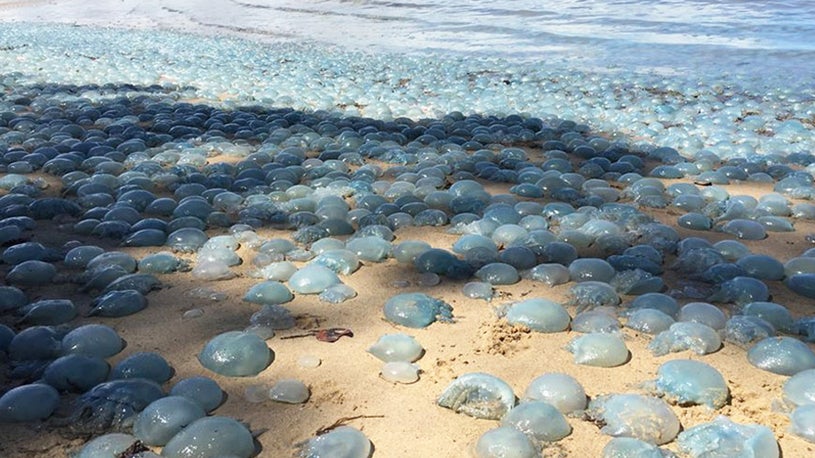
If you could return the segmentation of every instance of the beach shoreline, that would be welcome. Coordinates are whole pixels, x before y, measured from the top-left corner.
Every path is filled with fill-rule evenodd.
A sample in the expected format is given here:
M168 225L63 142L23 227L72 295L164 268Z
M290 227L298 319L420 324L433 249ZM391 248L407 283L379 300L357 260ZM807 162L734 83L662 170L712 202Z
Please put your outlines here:
M729 343L716 353L700 356L688 351L655 357L648 348L651 337L624 327L622 331L632 358L619 368L601 368L575 364L565 347L578 333L571 331L546 334L511 326L496 316L496 306L536 296L566 304L571 283L552 287L528 279L498 287L491 303L462 295L464 282L442 277L438 285L424 287L418 271L391 258L381 263L365 262L358 272L341 278L359 294L343 304L326 304L313 295L299 295L286 305L297 318L297 326L267 341L276 356L271 365L254 378L225 377L203 369L196 357L207 341L219 333L246 328L257 306L241 300L247 289L259 280L250 276L255 251L245 246L236 251L244 262L232 269L239 275L228 281L202 282L186 271L160 276L164 287L148 294L149 306L135 315L111 319L77 318L71 326L99 321L112 327L128 342L125 350L108 361L112 364L139 351L156 351L166 358L176 373L165 389L182 378L198 375L213 377L228 395L214 414L239 419L257 433L262 457L295 456L298 445L338 422L358 428L372 441L376 457L466 456L482 433L498 426L497 421L475 419L435 405L439 395L455 377L471 372L486 372L504 379L520 398L533 378L548 372L566 372L580 381L591 399L610 393L645 393L644 383L655 378L658 366L671 359L701 360L720 370L730 389L730 403L717 412L701 406L670 406L686 429L725 414L738 423L757 423L771 428L785 457L812 455L815 445L788 433L789 417L776 409L786 377L759 370L747 361L745 349ZM494 72L474 73L476 67L452 60L441 62L444 68L406 73L422 58L405 56L405 61L364 61L366 54L320 49L322 45L280 44L265 48L232 38L197 39L189 33L85 29L73 34L67 26L1 24L19 35L2 42L6 97L28 97L34 100L22 113L42 118L44 108L83 103L91 105L140 97L178 109L197 105L227 112L249 107L294 109L300 115L336 113L327 122L391 121L405 116L426 124L464 108L484 116L521 113L528 118L586 123L596 132L603 131L644 157L653 139L693 139L698 132L688 125L687 135L666 136L654 126L671 129L671 122L651 112L649 121L627 131L622 125L646 117L647 105L716 111L758 110L769 119L772 111L806 113L807 94L796 109L778 105L776 98L762 106L761 94L737 92L713 82L689 94L687 84L655 93L663 77L647 78L641 83L584 73L567 74L557 81L557 73L518 73L515 68L486 68ZM4 425L0 434L0 454L7 457L64 457L90 437L73 438L54 424L70 412L70 396L64 396L55 418L38 425ZM425 349L418 383L403 385L381 379L381 363L366 351L381 335L398 332L413 335ZM441 299L453 306L454 323L435 323L424 329L410 329L385 321L381 307L392 295L415 290ZM543 456L600 456L610 437L602 434L596 424L580 416L567 418L573 432L563 440L544 446ZM766 240L741 241L755 253L769 254L783 262L800 255L813 245L804 237L815 232L815 222L796 219L794 232L773 232ZM72 239L129 253L138 259L159 248L121 248L111 241L68 232L76 218L59 222L41 221L25 238L57 247ZM304 381L312 395L305 404L252 403L244 396L247 388L292 378ZM397 230L394 245L407 240L419 240L448 251L459 237L442 227L408 227ZM86 312L92 298L69 283L24 289L30 299L66 297ZM780 281L768 282L774 302L786 305L795 318L811 315L812 300L793 294ZM350 328L355 335L330 344L310 338L280 339L287 335L329 326ZM708 139L734 143L741 135L768 142L779 137L735 130L711 124ZM497 142L486 149L523 147L533 163L546 161L539 139ZM771 183L736 182L721 186L732 194L759 197L773 192ZM657 221L676 227L677 210L671 208L646 210ZM226 299L219 302L189 295L203 286L225 293ZM262 227L256 233L263 239L290 238L293 231ZM726 233L676 229L682 237L734 238ZM586 94L589 88L626 88L615 95L597 100ZM64 42L32 42L29 48L14 48L32 37L46 37L50 28ZM481 181L492 196L509 194L510 184ZM679 150L687 157L709 145L658 143ZM206 165L237 159L211 148ZM664 278L670 289L680 289L682 275L668 270ZM319 357L321 366L307 369L297 362L305 354ZM51 176L45 194L58 197L65 189ZM434 88L431 83L442 76L469 80ZM812 141L766 143L768 149L781 145L805 149ZM102 39L113 53L87 54L98 49ZM529 101L522 98L537 91L545 101ZM255 148L259 142L232 140L233 144ZM227 228L209 228L209 236L227 234ZM194 308L204 312L198 318L184 318ZM176 149L200 146L194 139ZM367 161L385 169L399 165ZM371 84L371 91L361 90L354 84ZM4 276L12 267L3 263L0 270ZM665 183L694 182L691 177ZM677 452L675 440L664 447ZM16 325L9 314L1 322ZM376 73L390 65L391 74ZM194 255L180 255L194 264ZM736 307L722 305L728 314ZM576 166L583 160L570 156ZM173 195L163 188L160 196ZM681 118L690 124L697 118Z

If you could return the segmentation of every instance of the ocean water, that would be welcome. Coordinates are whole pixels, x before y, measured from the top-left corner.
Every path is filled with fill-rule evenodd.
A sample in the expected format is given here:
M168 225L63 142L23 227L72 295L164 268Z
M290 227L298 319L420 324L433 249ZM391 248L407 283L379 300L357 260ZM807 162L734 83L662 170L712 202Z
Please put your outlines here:
M96 2L91 7L84 0L55 0L48 2L16 2L0 11L0 19L174 29L210 33L235 33L259 40L289 40L327 43L357 50L503 57L516 62L538 62L542 65L566 64L586 69L670 73L755 74L798 80L815 73L815 2L808 0L563 0L543 2L536 0L124 0Z
M195 21L209 27L238 27L255 34L270 33L334 43L349 47L408 52L435 52L497 56L524 61L564 61L585 67L602 68L624 67L629 70L678 72L695 71L765 72L779 74L795 71L811 74L815 67L815 2L803 0L564 0L549 2L530 0L495 1L491 0L352 0L294 1L232 0L229 5L246 20L234 22L203 8L183 10Z

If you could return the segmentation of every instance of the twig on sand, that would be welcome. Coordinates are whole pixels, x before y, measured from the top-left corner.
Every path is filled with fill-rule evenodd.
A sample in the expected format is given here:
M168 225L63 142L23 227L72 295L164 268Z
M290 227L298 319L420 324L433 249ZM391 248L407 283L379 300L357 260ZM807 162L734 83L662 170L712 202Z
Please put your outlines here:
M385 415L355 415L357 416L342 417L337 420L331 425L322 427L316 430L315 435L319 436L331 431L341 426L345 425L349 422L354 420L366 418L385 418Z
M340 337L344 336L353 337L353 333L350 329L344 328L331 328L327 329L322 329L310 330L303 334L290 335L281 337L280 339L290 339L315 336L320 341L332 343L337 341Z

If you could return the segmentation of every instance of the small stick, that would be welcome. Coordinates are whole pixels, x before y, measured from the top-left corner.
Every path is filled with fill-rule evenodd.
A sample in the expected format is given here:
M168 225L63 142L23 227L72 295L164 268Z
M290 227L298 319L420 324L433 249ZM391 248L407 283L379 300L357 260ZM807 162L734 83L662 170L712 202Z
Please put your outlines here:
M316 435L322 435L330 431L346 424L351 421L358 419L369 418L385 418L385 415L358 415L356 416L346 417L342 417L329 426L321 427L316 431Z
M287 339L300 338L314 336L316 332L317 331L311 331L311 332L303 334L299 334L284 336L280 337L281 341L283 339Z

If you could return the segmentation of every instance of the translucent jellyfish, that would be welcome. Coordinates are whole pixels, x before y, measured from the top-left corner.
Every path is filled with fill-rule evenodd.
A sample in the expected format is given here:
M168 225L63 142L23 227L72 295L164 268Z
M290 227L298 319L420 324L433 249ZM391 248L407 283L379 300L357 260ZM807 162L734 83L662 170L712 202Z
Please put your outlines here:
M639 269L654 275L659 275L663 273L663 269L661 265L661 255L657 254L660 257L655 261L644 256L624 254L622 255L613 255L608 257L607 261L615 270L619 272L627 270Z
M545 263L555 263L563 265L568 265L578 257L577 249L572 245L568 243L560 241L553 241L543 245L536 251L541 260Z
M794 409L790 416L791 425L790 426L790 431L794 434L810 442L815 443L815 405L807 404Z
M131 273L135 271L138 263L134 257L126 253L118 251L109 251L100 254L89 261L86 267L87 270L95 270L103 267L115 265L122 267L127 273Z
M392 253L392 246L390 242L379 237L373 236L366 236L349 240L346 244L346 249L357 255L359 259L365 261L380 262L385 260Z
M255 447L252 434L243 424L231 418L219 416L202 417L193 422L170 439L162 450L162 456L170 458L187 458L193 456L203 458L213 458L225 456L240 458L247 458L255 454Z
M505 316L508 323L512 325L519 325L527 327L538 332L549 333L565 331L569 326L571 318L566 310L560 305L546 299L538 298L534 298L517 302L509 306L506 311Z
M180 271L184 271L189 270L189 266L188 262L177 257L171 253L165 251L148 255L138 261L138 270L143 273L165 274Z
M452 307L448 304L438 299L433 298L423 293L407 293L394 296L387 300L384 306L384 312L386 319L396 324L414 328L423 328L438 320L445 322L452 321Z
M205 412L201 406L188 398L181 396L168 396L156 400L147 406L137 417L133 426L133 434L146 445L163 446L175 435L194 421L205 416Z
M729 221L722 226L722 231L736 236L740 239L749 240L762 240L767 236L765 227L758 222L745 219L734 219Z
M60 356L61 350L61 340L63 336L54 328L47 326L32 326L22 330L11 339L8 348L8 355L12 361L52 360Z
M17 309L29 302L25 294L20 289L13 286L0 286L0 313L5 313L5 312Z
M531 381L524 394L523 401L535 400L540 401L544 401L556 407L561 413L568 414L572 414L585 409L588 401L585 391L581 384L573 377L567 374L559 373L548 373L537 377Z
M713 284L719 284L737 277L744 277L747 273L743 268L733 263L722 263L711 266L701 273L690 275L691 279Z
M472 249L478 247L487 248L497 255L498 251L498 247L492 239L483 235L477 234L466 234L462 236L453 244L452 249L454 253L463 254Z
M785 276L790 277L799 274L808 274L815 273L815 257L806 255L809 251L803 255L803 256L791 259L784 264Z
M128 274L128 272L122 267L118 265L113 265L109 266L104 266L97 269L84 272L78 279L84 283L78 290L82 292L86 292L96 290L102 290L115 280Z
M570 279L575 282L596 281L608 283L613 279L616 273L615 269L606 260L595 258L580 258L573 261L569 264Z
M617 306L620 302L620 298L618 294L612 286L606 283L595 281L588 281L576 284L569 289L568 294L568 305L575 306L578 313L598 307L605 306Z
M161 384L169 380L174 374L174 370L162 356L154 352L138 352L118 362L113 368L110 375L111 380L140 378L154 381Z
M715 330L704 324L692 322L677 322L671 325L669 329L656 335L648 347L655 356L663 356L673 352L678 352L688 350L700 355L712 353L720 349L722 345L721 338Z
M802 273L800 274L795 274L785 279L784 283L793 292L801 296L809 298L815 298L815 273Z
M422 253L432 248L427 242L412 240L407 240L393 247L393 256L399 263L413 264L416 258Z
M602 422L601 432L608 435L618 437L631 437L658 445L669 442L677 436L680 428L679 420L666 402L658 398L636 394L616 394L600 396L594 399L589 404L587 414L592 420Z
M4 324L0 324L0 352L6 353L8 349L11 342L15 335L15 332L10 328Z
M97 357L74 354L70 354L56 359L47 366L43 374L43 381L61 391L68 391L82 393L105 381L109 373L110 367L104 359Z
M121 242L121 246L132 247L150 247L163 246L166 242L167 236L163 230L149 228L145 228L134 232L128 236Z
M445 250L439 249L430 249L423 252L416 257L414 262L414 266L419 273L430 272L456 279L465 279L470 277L474 271L470 265L454 256L453 254Z
M665 294L659 293L646 293L634 299L629 306L629 310L650 309L655 309L660 311L673 318L679 314L680 307L674 298Z
M757 217L756 221L762 225L767 232L792 232L795 230L792 223L784 217L769 215Z
M706 299L712 302L730 302L741 305L757 301L765 301L769 300L769 290L767 286L763 281L749 277L739 276L725 282L720 285L718 289Z
M655 309L642 308L634 311L629 316L625 326L640 332L653 335L666 331L675 321L673 318L659 310Z
M130 434L118 433L110 433L95 438L86 443L76 454L74 458L88 458L111 457L121 456L129 450L131 450L138 439Z
M681 451L694 458L728 458L736 456L747 458L779 458L779 448L771 430L765 426L753 424L738 424L733 422L725 416L719 416L714 421L696 425L686 429L678 436L677 443Z
M137 378L133 379L115 380L99 384L85 393L76 400L70 419L72 428L81 432L99 432L111 429L122 429L130 426L136 415L152 402L164 396L160 386L155 382L149 380Z
M724 331L724 339L729 342L745 347L754 342L776 335L776 331L773 325L759 317L750 315L735 315L727 321Z
M28 286L37 286L51 282L57 274L56 268L51 264L47 262L36 260L29 260L16 265L8 272L5 278L7 283L15 285Z
M622 339L618 336L613 334L599 333L590 333L577 337L568 343L567 350L574 354L574 362L577 364L599 367L615 367L624 364L629 360L630 354Z
M224 399L224 393L216 382L208 377L200 376L195 376L178 381L173 387L169 394L172 396L183 396L197 403L207 412L211 412L221 405Z
M477 418L498 420L514 407L516 399L511 387L504 381L492 375L484 373L467 373L458 377L446 388L437 401L437 405L451 409L458 413L462 413Z
M462 289L462 293L467 297L473 299L482 299L488 302L492 300L494 294L493 287L491 284L484 282L467 282Z
M351 287L342 283L338 283L328 287L321 292L318 297L319 301L337 304L344 302L357 296L357 292Z
M278 304L265 304L259 311L254 313L250 319L250 323L255 326L259 326L273 330L279 330L290 329L295 326L295 319L288 309Z
M51 416L59 403L59 394L55 388L49 385L41 383L33 383L12 388L0 397L0 423L32 422L45 419Z
M304 294L319 294L327 288L341 282L339 278L335 272L327 267L317 264L310 264L300 269L291 276L288 282L290 287L295 293Z
M118 278L109 284L102 290L102 295L112 291L135 290L144 295L155 289L159 289L162 283L151 274L139 273L133 273Z
M703 272L712 266L726 262L724 257L716 250L711 247L700 247L681 252L672 267L673 269L682 274L698 274Z
M299 455L302 458L322 458L328 456L334 456L346 458L367 458L371 455L372 447L370 440L360 431L350 426L341 426L334 429L329 432L310 439L303 445Z
M622 326L613 312L605 309L594 309L577 314L572 321L571 325L571 329L576 332L585 333L618 333Z
M301 404L306 402L310 396L309 388L301 381L296 379L283 379L277 381L269 390L268 397L274 401L291 404Z
M786 332L790 332L793 326L793 319L789 310L782 305L771 302L756 301L746 304L741 311L742 315L758 317L768 322L776 329Z
M539 452L530 440L528 436L518 429L511 426L503 426L489 430L480 436L475 445L475 458L534 458L540 456Z
M815 355L808 345L794 338L784 336L767 338L758 342L748 351L747 356L750 363L759 368L770 372L782 375L794 375L802 371L815 368Z
M663 451L656 445L631 437L616 437L607 443L603 450L602 458L668 458L674 456L671 452Z
M191 227L186 227L175 230L168 235L166 245L176 251L187 253L194 253L204 245L208 239L208 236L202 230Z
M76 328L65 335L62 340L62 352L69 354L75 354L105 358L112 356L120 352L124 347L125 343L116 332L116 331L108 326L97 324L88 324Z
M522 402L507 413L500 422L504 426L512 426L519 430L535 441L550 442L557 441L571 434L571 427L562 413L554 406L544 401L528 401Z
M345 275L349 275L358 270L360 265L359 258L352 251L343 249L331 250L325 251L317 255L310 263L317 264L327 267L338 274Z
M77 308L70 299L46 299L31 303L17 309L16 314L23 315L19 322L31 325L57 325L67 323L77 316Z
M380 337L367 351L379 359L384 362L392 362L396 361L413 362L417 360L423 355L424 351L423 347L411 336L401 333L396 334L387 334Z
M272 362L274 355L263 339L254 334L237 331L231 331L219 335L210 340L199 353L198 358L201 364L208 369L221 375L238 377L253 376L261 372Z
M122 317L136 313L147 307L148 301L146 297L139 291L130 289L118 290L111 291L95 299L91 304L92 308L89 313L89 316L113 317Z
M706 405L711 408L716 409L723 407L728 400L729 392L725 379L715 368L703 362L692 360L671 360L661 365L658 370L655 384L656 390L660 395L680 405Z
M16 244L5 249L0 257L1 261L7 264L14 265L30 260L47 260L48 254L47 248L38 242L26 242L22 243Z
M419 380L419 373L420 369L418 365L405 361L391 361L384 364L380 372L382 378L387 381L395 383L408 384L414 383Z
M274 280L269 280L257 284L251 287L243 297L244 301L264 305L270 305L286 303L292 300L294 296L286 285Z
M691 302L681 307L676 321L685 322L694 322L704 324L716 330L724 329L727 318L722 310L712 304L701 302Z
M496 262L485 265L475 272L475 276L481 281L495 285L507 285L516 283L521 280L516 268L508 264Z
M228 280L234 278L237 274L232 271L229 267L229 263L216 259L200 259L200 257L191 273L194 279L205 281L209 281Z
M773 281L780 280L785 276L784 266L781 262L769 255L755 254L748 254L738 259L735 263L745 271L745 275L760 279Z
M568 282L570 278L569 269L560 264L549 263L547 264L541 264L534 267L530 270L527 276L533 280L542 282L550 286L554 286Z
M692 230L707 231L713 227L713 220L707 216L700 213L690 212L680 216L677 220L677 225Z

